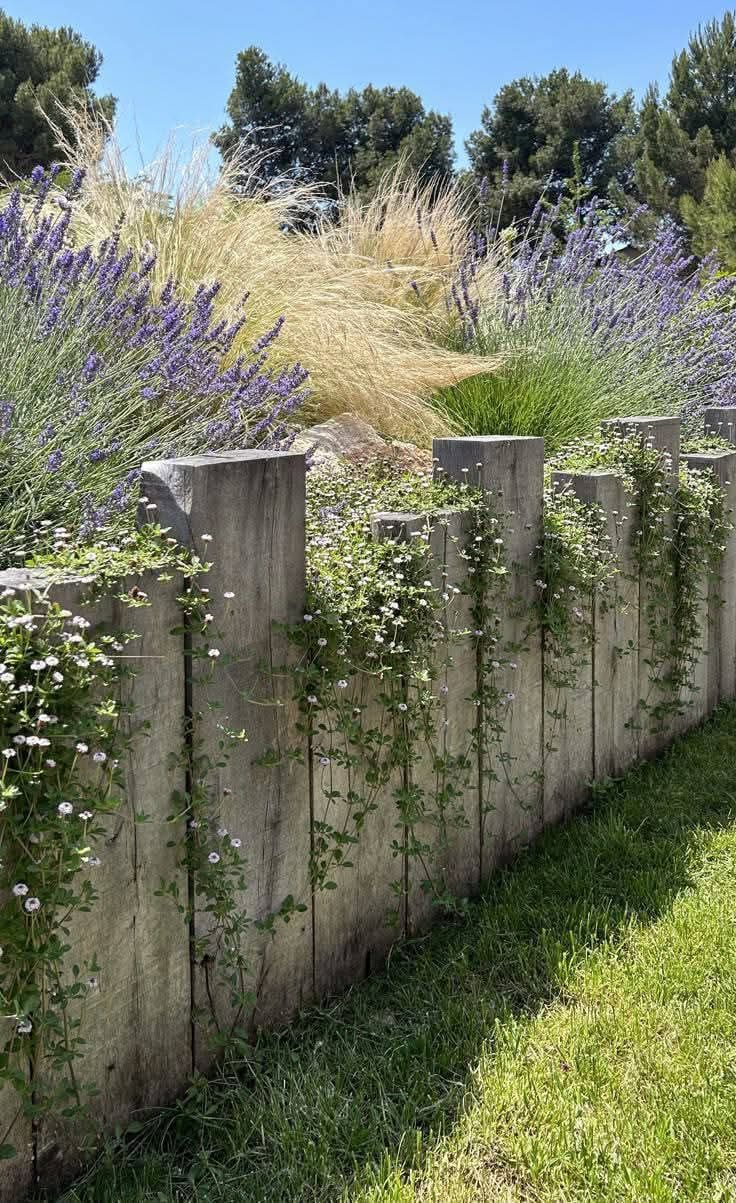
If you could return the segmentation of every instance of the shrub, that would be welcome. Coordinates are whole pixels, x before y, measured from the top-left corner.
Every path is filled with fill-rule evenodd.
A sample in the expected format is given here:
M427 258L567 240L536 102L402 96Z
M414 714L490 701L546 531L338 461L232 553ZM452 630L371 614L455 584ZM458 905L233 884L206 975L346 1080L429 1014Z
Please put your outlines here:
M623 226L607 221L594 203L561 248L553 233L557 212L537 209L523 239L499 241L486 252L484 245L476 246L460 272L453 295L464 322L466 344L485 356L509 352L507 364L495 377L469 380L442 393L436 400L442 411L469 433L507 433L545 436L553 448L593 431L601 419L617 416L679 412L691 419L708 405L730 403L736 378L736 319L719 302L734 285L716 277L713 261L700 263L686 253L682 235L672 223L663 223L646 252L632 259L626 252L630 240ZM500 290L483 291L475 286L476 264L490 253L502 271Z
M259 339L244 344L244 312L229 323L214 316L218 285L200 286L187 301L170 279L156 296L150 282L157 263L153 252L138 258L113 234L96 248L72 246L69 229L82 178L76 175L54 214L48 203L55 173L36 168L26 190L15 189L0 214L0 322L2 346L0 369L0 451L4 471L0 488L0 563L24 554L31 533L36 547L40 536L63 523L70 534L86 536L129 520L140 464L144 460L221 448L281 445L288 436L285 420L304 399L306 373L298 364L277 372L267 366L268 352L279 334L281 321ZM236 339L241 339L241 355L231 354Z

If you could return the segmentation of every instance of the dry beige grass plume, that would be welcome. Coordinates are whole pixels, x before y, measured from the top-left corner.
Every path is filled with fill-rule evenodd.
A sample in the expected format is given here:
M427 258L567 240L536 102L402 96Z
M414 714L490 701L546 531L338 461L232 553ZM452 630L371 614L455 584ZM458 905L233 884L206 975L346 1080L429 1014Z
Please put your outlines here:
M353 195L342 198L340 223L325 222L308 233L285 232L315 198L315 189L288 183L266 189L258 181L259 156L245 149L238 160L213 170L208 142L198 139L181 155L173 138L158 158L136 174L129 173L116 133L78 113L72 115L76 139L62 147L66 164L86 169L86 185L76 219L77 237L94 242L120 228L123 242L140 250L151 245L157 253L156 282L160 285L172 275L186 288L206 279L221 281L220 304L233 310L247 293L249 322L242 337L252 339L284 314L286 319L274 357L303 363L310 372L312 395L306 417L313 421L347 411L357 412L386 434L423 441L446 428L426 401L436 389L497 366L497 362L452 352L445 347L455 317L447 303L451 283L467 242L468 216L457 188L430 190L400 171L386 176L368 204Z

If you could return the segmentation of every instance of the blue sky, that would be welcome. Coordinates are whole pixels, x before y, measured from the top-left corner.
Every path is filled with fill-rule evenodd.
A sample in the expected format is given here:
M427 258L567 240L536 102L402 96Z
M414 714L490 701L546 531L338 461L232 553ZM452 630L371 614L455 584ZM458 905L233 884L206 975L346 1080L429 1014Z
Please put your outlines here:
M234 77L234 61L238 50L255 43L311 85L323 80L333 87L394 84L408 86L420 94L427 106L451 113L462 162L462 141L478 123L481 110L503 83L524 74L539 74L563 65L607 82L616 92L632 86L639 96L651 80L666 81L673 52L683 47L691 30L726 10L714 0L618 0L610 5L595 0L555 3L519 0L293 0L145 0L0 0L7 13L28 23L70 24L100 48L105 60L98 87L119 97L119 127L131 166L138 162L138 142L150 158L174 127L210 129L220 126Z

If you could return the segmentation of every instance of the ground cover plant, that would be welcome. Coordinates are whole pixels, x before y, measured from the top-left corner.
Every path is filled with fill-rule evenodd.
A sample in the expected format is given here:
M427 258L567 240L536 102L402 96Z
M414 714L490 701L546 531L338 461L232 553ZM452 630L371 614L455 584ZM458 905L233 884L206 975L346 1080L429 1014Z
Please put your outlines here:
M154 1120L148 1131L117 1147L65 1199L72 1203L266 1200L342 1200L354 1203L476 1203L493 1196L510 1203L685 1199L701 1203L732 1197L736 1140L728 1050L733 1040L736 950L731 919L736 856L733 789L736 712L728 707L712 723L678 743L661 762L638 767L623 782L600 790L589 815L545 836L520 864L495 878L463 927L448 926L395 953L385 974L355 989L349 997L307 1014L292 1030L261 1037L248 1061L215 1081L195 1084L187 1099Z

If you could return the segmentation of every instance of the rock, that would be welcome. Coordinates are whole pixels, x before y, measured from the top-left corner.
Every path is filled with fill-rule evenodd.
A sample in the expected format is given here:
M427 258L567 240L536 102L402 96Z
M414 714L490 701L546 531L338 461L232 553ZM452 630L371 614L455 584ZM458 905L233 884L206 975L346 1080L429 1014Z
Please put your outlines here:
M405 471L429 471L431 467L431 452L408 443L396 443L386 440L369 424L356 414L347 413L304 430L298 434L290 449L306 455L309 467L314 468L341 461L346 461L358 464L376 462L393 464Z

